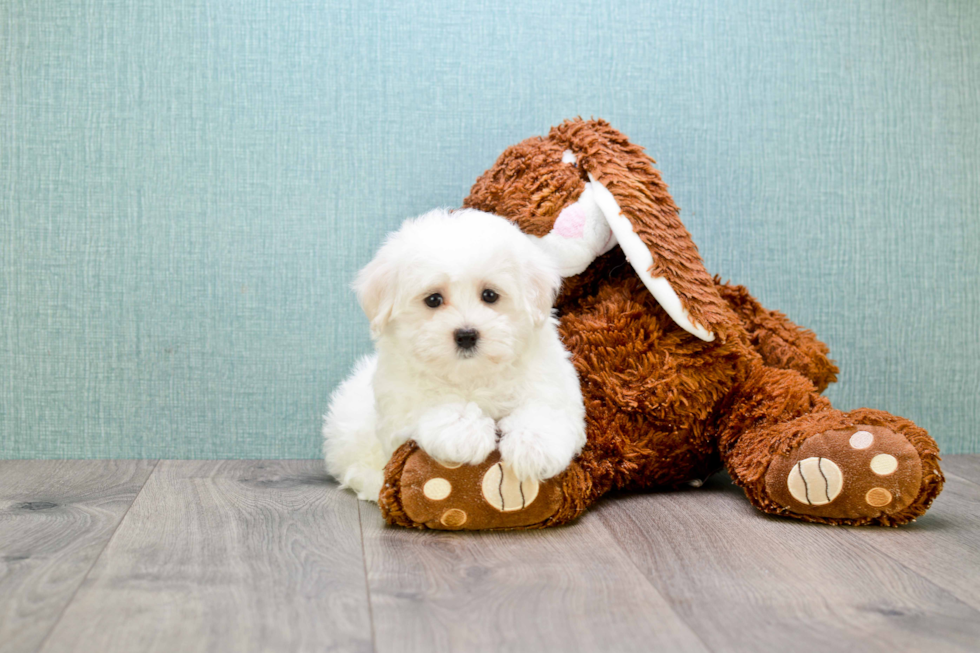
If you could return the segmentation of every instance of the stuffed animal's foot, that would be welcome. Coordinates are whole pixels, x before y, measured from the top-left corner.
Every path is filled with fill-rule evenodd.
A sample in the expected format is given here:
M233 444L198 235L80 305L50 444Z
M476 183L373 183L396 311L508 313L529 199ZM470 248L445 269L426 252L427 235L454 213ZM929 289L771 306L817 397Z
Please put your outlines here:
M848 428L824 431L809 437L787 455L777 456L771 463L765 475L765 488L771 500L780 506L782 513L793 513L817 521L832 521L838 523L879 523L893 525L902 523L922 513L941 488L923 483L924 466L918 450L903 434L883 426L856 425ZM924 503L920 510L908 510L912 503ZM922 492L934 492L934 496L924 497Z
M385 483L378 502L388 523L412 527L447 530L510 529L536 528L551 525L562 515L566 521L578 513L568 514L564 483L571 469L545 481L519 480L496 451L480 464L448 466L435 460L411 441L396 451L385 471Z

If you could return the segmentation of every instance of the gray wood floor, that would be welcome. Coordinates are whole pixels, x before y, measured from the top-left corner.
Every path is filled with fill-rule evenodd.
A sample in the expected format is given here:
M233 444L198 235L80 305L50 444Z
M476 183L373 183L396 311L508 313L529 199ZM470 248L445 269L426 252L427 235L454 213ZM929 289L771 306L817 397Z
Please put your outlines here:
M980 651L980 455L946 458L947 488L926 517L901 529L826 527L767 517L753 510L726 477L716 477L700 489L673 493L610 497L572 526L544 531L505 533L434 533L385 527L375 504L362 504L328 480L317 461L0 461L0 651L380 651L890 651Z

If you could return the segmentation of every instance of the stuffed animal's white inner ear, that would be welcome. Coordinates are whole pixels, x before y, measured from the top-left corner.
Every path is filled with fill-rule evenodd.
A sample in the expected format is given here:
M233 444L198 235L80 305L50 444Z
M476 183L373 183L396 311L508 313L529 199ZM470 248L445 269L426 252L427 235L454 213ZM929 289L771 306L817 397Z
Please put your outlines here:
M665 278L652 276L649 271L653 265L652 253L635 232L629 219L623 215L620 206L608 189L589 174L595 201L604 215L612 232L638 276L658 302L676 323L684 329L702 340L710 342L715 339L714 334L703 327L694 323L683 306L679 297Z
M565 207L548 234L540 238L531 236L532 241L547 253L555 263L562 277L572 277L583 272L600 254L605 254L617 244L603 214L592 193L592 184L586 184L578 201Z
M596 257L610 250L616 243L603 212L596 203L591 184L585 184L585 189L576 202L568 206L560 213L551 231L543 237L531 237L533 241L555 261L562 277L574 276L584 271Z

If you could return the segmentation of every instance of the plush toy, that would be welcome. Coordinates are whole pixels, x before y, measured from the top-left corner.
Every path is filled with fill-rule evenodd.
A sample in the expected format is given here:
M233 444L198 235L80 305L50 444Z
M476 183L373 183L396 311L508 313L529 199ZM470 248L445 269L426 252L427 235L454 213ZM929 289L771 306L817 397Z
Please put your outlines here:
M743 287L725 284L708 274L651 157L604 121L576 119L553 128L547 137L533 137L507 149L476 182L464 205L505 216L554 254L566 279L556 305L561 335L580 376L586 408L588 441L578 458L561 475L540 484L517 479L495 454L482 465L445 468L409 441L389 461L379 503L386 519L396 525L445 529L537 528L567 523L610 490L648 490L699 482L723 466L756 507L767 513L822 523L900 525L924 514L944 485L936 444L926 431L907 420L872 408L841 412L820 394L837 376L825 345L780 313L763 308Z

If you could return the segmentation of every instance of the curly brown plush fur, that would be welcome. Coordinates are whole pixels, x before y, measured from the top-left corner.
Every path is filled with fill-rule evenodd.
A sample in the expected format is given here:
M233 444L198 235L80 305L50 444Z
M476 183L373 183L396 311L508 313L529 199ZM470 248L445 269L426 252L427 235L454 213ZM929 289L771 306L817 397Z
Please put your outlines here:
M533 527L566 523L609 490L663 488L706 477L723 464L754 505L765 512L825 523L898 525L922 515L943 488L937 446L924 430L904 419L874 410L837 411L821 393L839 372L828 356L828 349L813 333L762 307L743 287L724 284L709 275L651 158L604 121L577 119L554 127L546 138L534 137L507 149L492 168L478 179L464 205L510 218L526 233L540 237L550 232L561 211L579 198L591 178L608 189L653 257L652 275L667 279L693 323L709 329L716 338L708 343L679 327L648 291L618 247L598 258L582 273L566 280L556 305L563 339L579 373L586 406L588 442L571 469L561 476L562 496L551 517ZM415 451L410 443L389 464L380 504L389 522L420 527L407 513L400 488L401 464ZM562 161L567 150L575 154L576 163Z

